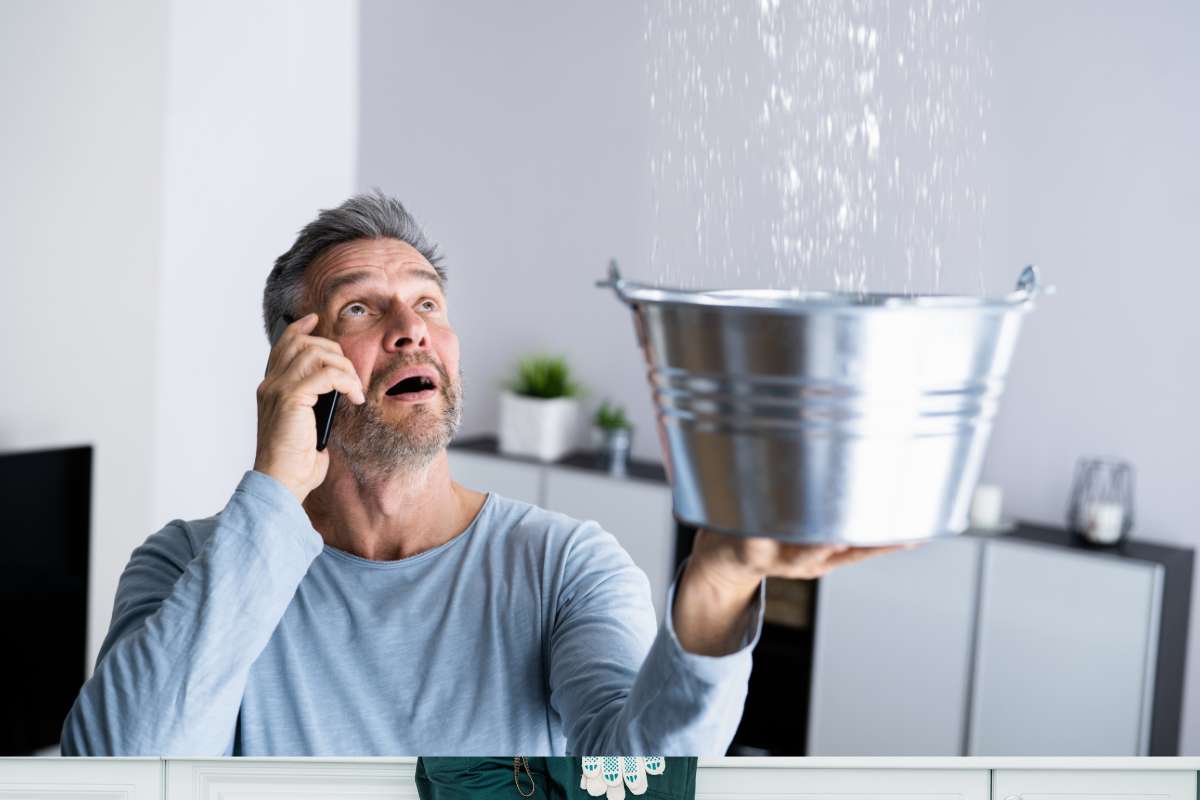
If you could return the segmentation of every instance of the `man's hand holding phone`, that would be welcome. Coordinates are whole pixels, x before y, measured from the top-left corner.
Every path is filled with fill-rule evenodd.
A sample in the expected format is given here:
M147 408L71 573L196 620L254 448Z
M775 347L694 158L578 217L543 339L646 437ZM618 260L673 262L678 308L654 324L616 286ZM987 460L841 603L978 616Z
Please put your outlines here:
M329 453L318 449L314 410L320 395L336 390L358 405L365 402L364 389L351 361L345 357L338 342L309 334L317 326L318 314L312 313L288 325L274 344L269 356L266 375L257 390L258 414L257 446L254 469L275 478L288 487L302 504L310 492L322 483L328 471Z

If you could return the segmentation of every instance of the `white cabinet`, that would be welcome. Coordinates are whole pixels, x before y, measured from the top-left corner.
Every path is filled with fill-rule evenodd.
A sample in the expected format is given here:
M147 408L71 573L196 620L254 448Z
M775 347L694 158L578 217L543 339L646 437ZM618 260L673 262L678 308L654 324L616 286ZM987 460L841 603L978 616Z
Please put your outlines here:
M993 771L992 800L1196 800L1196 773L1192 771L1143 770L1021 770L998 769Z
M671 581L674 562L675 528L671 491L666 485L637 480L610 477L600 474L562 467L549 467L546 474L544 506L579 519L594 520L615 536L634 561L649 577L657 617L661 621L665 608L666 593Z
M984 557L978 642L969 750L969 755L1143 755L1148 752L1150 703L1153 689L1161 567L1107 556L1058 551L1022 543L997 541L989 544Z
M281 798L309 798L313 800L416 800L418 795L414 781L415 760L411 759L365 763L360 761L284 760L275 761L247 759L213 760L172 759L166 762L165 797L169 800L277 800Z
M808 739L808 755L866 756L955 755L962 753L971 662L980 542L966 538L926 544L918 550L894 553L837 570L819 581Z
M698 765L695 800L984 800L1196 800L1196 759L1175 759L1141 768L1141 760L1079 764L1057 759L1003 759L991 764L987 759L902 759L702 758ZM251 758L199 759L0 758L0 798L7 800L279 800L284 797L311 800L417 800L414 757L389 758Z
M723 759L719 765L707 761L698 768L695 800L895 800L901 796L904 800L989 800L989 771L985 769L958 770L954 769L826 769L789 766L738 766L739 758Z
M1090 550L1038 540L1046 529L1031 529L1030 539L967 537L929 542L914 551L888 555L837 571L820 580L817 601L808 755L1135 756L1151 754L1153 711L1167 709L1161 697L1156 707L1156 663L1163 653L1158 636L1183 636L1166 628L1162 621L1165 594L1164 565L1117 551ZM1186 610L1190 573L1174 589ZM1160 749L1170 753L1172 731Z
M163 762L154 758L90 759L52 758L0 758L0 799L9 800L161 800Z
M538 464L512 459L503 458L452 448L448 452L451 474L454 480L468 488L483 492L495 492L503 496L537 505L541 503L544 468Z

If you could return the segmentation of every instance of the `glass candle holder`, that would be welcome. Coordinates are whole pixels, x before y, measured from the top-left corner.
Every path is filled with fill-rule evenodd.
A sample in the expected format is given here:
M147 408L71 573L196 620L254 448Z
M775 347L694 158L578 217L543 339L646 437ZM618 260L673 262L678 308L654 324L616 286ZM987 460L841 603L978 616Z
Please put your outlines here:
M621 477L626 475L631 451L633 431L631 427L611 429L603 429L596 426L593 430L593 443L596 448L599 462L611 475Z
M1113 459L1095 458L1080 458L1076 465L1068 512L1068 527L1095 544L1115 544L1126 536L1132 528L1134 519L1134 469L1128 462Z

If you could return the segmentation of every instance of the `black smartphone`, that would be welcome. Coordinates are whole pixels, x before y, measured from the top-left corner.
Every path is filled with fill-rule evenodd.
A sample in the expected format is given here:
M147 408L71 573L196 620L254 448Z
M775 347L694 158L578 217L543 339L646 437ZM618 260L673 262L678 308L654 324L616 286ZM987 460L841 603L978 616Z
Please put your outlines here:
M317 441L316 448L319 452L325 449L329 438L333 418L338 402L339 394L336 390L320 395L314 407ZM289 316L285 316L276 323L271 335L271 346L274 347L288 325L292 324L295 320Z

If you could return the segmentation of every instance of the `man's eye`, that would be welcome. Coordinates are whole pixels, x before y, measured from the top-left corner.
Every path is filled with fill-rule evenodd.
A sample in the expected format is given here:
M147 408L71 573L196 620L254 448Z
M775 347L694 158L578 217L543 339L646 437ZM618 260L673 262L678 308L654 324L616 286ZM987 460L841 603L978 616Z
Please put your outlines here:
M439 307L435 300L428 299L424 299L419 305L420 308L426 311L436 311Z
M359 309L365 314L366 308L364 304L355 302L348 305L343 309L343 316L354 309ZM352 316L359 316L362 314L349 314Z

